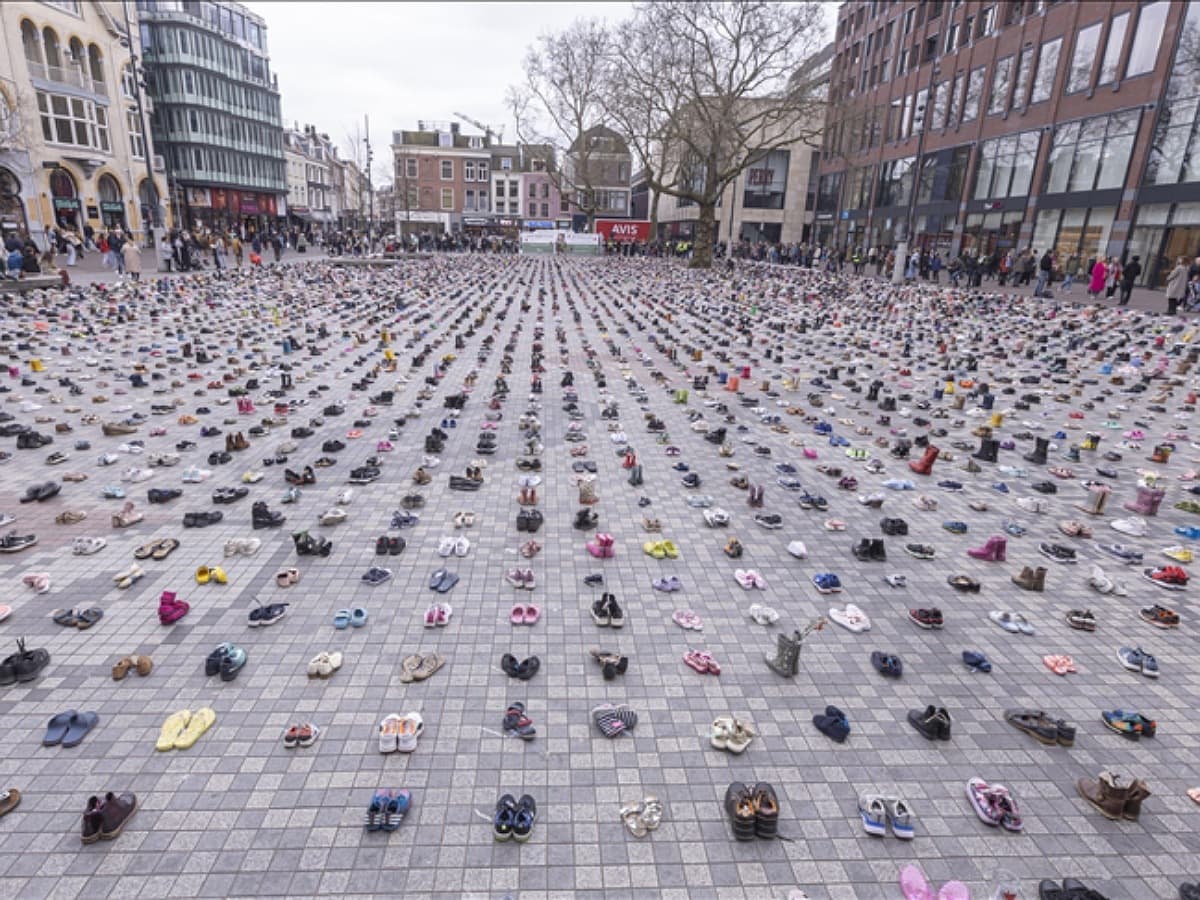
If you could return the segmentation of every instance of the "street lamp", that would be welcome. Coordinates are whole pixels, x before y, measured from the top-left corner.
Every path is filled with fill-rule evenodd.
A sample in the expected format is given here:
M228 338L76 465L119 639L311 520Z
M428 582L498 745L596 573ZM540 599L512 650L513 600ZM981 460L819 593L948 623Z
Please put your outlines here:
M891 280L893 284L903 283L910 247L910 242L914 224L916 203L919 186L922 157L926 133L931 121L931 108L934 98L933 94L935 79L942 73L939 63L935 61L930 66L929 77L925 94L925 105L914 108L914 125L919 114L920 126L915 157L912 168L912 180L903 231L898 241Z
M149 226L150 247L157 247L157 233L162 227L159 205L161 200L154 178L151 149L151 132L146 119L142 95L143 91L143 70L139 68L139 61L132 35L128 5L128 0L122 0L122 10L124 15L125 37L129 49L136 109L142 132L143 154L146 166L149 187L153 203L148 204Z

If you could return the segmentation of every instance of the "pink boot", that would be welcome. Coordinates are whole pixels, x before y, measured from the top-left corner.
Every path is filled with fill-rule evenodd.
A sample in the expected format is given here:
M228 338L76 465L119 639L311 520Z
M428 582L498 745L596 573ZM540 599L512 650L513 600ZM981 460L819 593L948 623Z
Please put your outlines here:
M977 548L971 548L967 550L968 555L974 558L988 561L1001 562L1006 560L1006 538L998 535L992 535L985 543L983 547Z

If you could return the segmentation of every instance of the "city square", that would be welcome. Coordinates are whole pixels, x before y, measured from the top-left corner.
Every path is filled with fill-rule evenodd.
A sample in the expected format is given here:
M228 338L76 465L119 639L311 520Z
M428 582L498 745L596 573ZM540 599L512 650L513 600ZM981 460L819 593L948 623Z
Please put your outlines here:
M1200 898L1200 772L1190 745L1199 700L1190 573L1199 540L1200 170L1195 167L1200 1L854 0L844 3L240 3L221 0L29 0L0 7L0 228L0 473L0 897L893 898L909 900Z

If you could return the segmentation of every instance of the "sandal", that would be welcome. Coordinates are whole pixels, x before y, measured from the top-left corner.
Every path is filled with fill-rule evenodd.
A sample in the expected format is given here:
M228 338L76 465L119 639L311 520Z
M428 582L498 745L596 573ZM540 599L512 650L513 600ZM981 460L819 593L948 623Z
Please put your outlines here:
M121 528L128 527L144 520L144 514L136 509L132 501L125 503L121 511L112 516L112 524L114 528Z

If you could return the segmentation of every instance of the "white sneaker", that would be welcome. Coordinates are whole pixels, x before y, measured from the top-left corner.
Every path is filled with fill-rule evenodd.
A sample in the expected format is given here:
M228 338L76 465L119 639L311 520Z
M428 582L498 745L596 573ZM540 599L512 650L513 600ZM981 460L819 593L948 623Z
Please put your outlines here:
M455 538L451 537L443 537L440 542L437 551L440 557L448 557L454 554L456 542Z
M788 544L787 551L796 558L801 559L807 558L808 553L805 543L799 540L794 540Z
M864 612L854 604L847 604L844 609L833 608L829 609L829 619L855 633L865 632L871 628L870 620Z
M1148 530L1148 526L1145 520L1137 516L1130 517L1116 520L1110 523L1112 528L1124 534L1136 537L1141 537L1145 536Z

